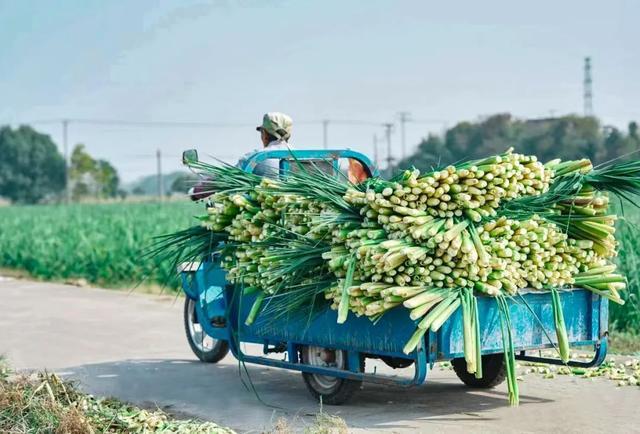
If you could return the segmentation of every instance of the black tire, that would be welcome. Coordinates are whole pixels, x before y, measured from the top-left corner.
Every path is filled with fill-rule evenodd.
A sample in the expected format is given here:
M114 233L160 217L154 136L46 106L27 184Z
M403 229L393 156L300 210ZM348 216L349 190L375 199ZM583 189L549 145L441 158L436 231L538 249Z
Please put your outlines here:
M329 377L316 374L302 372L302 376L306 386L310 393L320 402L327 405L341 405L349 401L355 392L361 388L362 384L362 380L354 380ZM309 352L318 347L302 347L302 361L306 364L318 364L310 359ZM348 359L346 351L336 350L335 353L342 353L338 356L341 358L343 366L336 366L337 368L348 369L347 362ZM361 358L360 363L361 373L364 369L364 358Z
M199 324L199 320L195 308L195 302L188 297L185 299L184 310L184 324L187 340L192 351L201 362L212 363L216 363L223 359L227 354L229 350L228 342L224 340L219 340L210 338L213 342L211 348L204 349L202 343L196 342L193 329L194 324Z
M482 356L482 365L483 377L479 379L473 374L467 373L466 363L464 358L457 358L452 360L452 365L456 374L465 385L474 388L493 388L505 381L506 375L506 366L504 360L504 354L491 354Z
M411 366L414 362L414 360L397 357L381 356L380 359L388 366L394 369L403 369Z

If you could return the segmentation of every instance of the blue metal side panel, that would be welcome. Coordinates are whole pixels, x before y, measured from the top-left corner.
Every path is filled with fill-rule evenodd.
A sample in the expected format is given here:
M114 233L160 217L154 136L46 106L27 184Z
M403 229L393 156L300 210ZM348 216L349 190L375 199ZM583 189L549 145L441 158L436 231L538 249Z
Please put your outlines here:
M337 324L337 312L327 308L322 308L312 316L294 313L278 318L263 312L250 327L243 324L253 302L253 297L238 297L230 287L226 290L225 272L216 263L206 263L196 272L190 290L197 289L199 314L209 318L228 315L228 324L237 331L241 341L261 343L267 342L276 343L281 342L314 345L360 352L401 357L415 358L417 354L403 355L402 348L415 330L415 324L408 316L406 310L400 308L392 310L375 323L364 317L359 318L351 313L344 324ZM531 293L524 295L528 308L518 296L509 301L515 348L519 350L550 347L556 340L551 301L549 293ZM608 318L608 301L585 290L561 291L561 299L569 340L573 344L593 344L606 332ZM426 350L429 362L463 356L462 311L458 310L442 327L437 333L429 333ZM483 353L502 353L502 342L499 311L494 298L480 297L478 301ZM221 329L214 329L215 337L221 337ZM232 309L226 309L226 305L232 305Z
M598 318L598 327L593 329L592 332L595 336L597 334L601 338L605 337L608 333L609 315L609 300L605 298L593 295L594 304L593 314L594 318Z
M415 323L409 319L406 310L399 308L386 313L375 325L369 319L350 315L345 324L336 324L337 312L325 309L313 317L295 315L279 318L273 318L266 314L259 315L254 325L246 326L240 321L240 338L255 341L258 337L274 342L284 341L357 351L414 358L414 354L407 356L402 353L402 348L415 330ZM519 350L550 347L556 339L551 301L548 293L530 293L524 297L538 319L531 312L523 302L516 298L509 302L515 347ZM574 290L560 293L569 339L572 344L586 344L595 343L599 337L601 305L600 298L585 290ZM458 310L442 327L436 334L430 333L430 340L438 346L429 345L430 361L451 359L463 355L462 310ZM479 300L479 313L481 324L483 353L503 352L499 313L495 299L482 296ZM245 298L242 302L240 318L245 318L253 302Z
M241 321L239 336L243 339L250 336L258 336L273 342L284 341L362 352L373 352L377 354L386 354L404 357L413 357L402 354L402 348L415 330L415 324L408 316L406 310L396 309L389 312L378 322L374 324L368 318L360 317L350 314L345 324L337 324L337 312L326 307L314 316L294 314L280 318L274 318L264 314L258 316L254 324L247 326ZM244 297L242 303L240 319L245 318L250 309L252 301Z
M534 316L524 303L517 297L509 301L509 308L513 330L514 345L518 349L527 349L551 347L550 341L557 343L551 300L548 293L530 293L523 296L538 318ZM561 300L569 341L573 344L587 344L594 343L599 339L600 317L601 306L599 297L586 290L561 291ZM480 297L478 302L483 353L498 353L503 351L499 311L494 298ZM448 359L463 356L462 312L458 310L443 326L438 333L438 359Z

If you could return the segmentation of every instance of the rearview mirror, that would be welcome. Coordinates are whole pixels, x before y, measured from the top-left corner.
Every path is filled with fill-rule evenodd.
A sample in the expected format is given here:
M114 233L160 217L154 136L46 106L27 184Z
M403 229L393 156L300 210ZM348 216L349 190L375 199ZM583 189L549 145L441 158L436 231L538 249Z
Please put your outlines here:
M189 165L198 162L198 154L196 149L191 149L183 151L182 156L182 161L184 165Z

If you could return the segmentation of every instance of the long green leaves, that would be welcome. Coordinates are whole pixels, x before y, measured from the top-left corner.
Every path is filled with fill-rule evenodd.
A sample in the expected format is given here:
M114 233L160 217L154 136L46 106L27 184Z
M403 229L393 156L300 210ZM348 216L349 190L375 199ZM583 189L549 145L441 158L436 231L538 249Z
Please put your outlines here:
M551 288L552 308L553 308L554 320L557 338L560 357L563 363L567 363L570 356L569 342L561 303L559 294L557 288Z
M268 292L265 296L263 311L271 318L280 318L291 313L305 311L309 306L314 306L316 297L321 294L338 280L330 271L322 255L330 250L330 245L326 242L314 240L275 225L272 229L271 236L260 242L252 243L255 248L265 248L261 258L262 265L255 270L245 273L245 277L252 272L265 286L261 289Z
M475 374L476 378L482 378L482 352L480 334L480 327L478 315L477 300L470 288L466 288L461 291L462 313L463 336L464 356L467 366L467 372Z
M472 328L474 329L475 337L475 349L476 353L475 358L476 364L475 369L476 367L475 377L479 379L483 377L482 360L482 344L480 328L480 322L477 297L473 296Z
M345 200L344 196L348 189L357 187L343 177L336 176L332 173L328 173L322 170L314 163L307 165L303 165L298 161L299 166L298 170L287 174L286 182L276 183L264 190L274 195L290 194L297 195L320 203L328 205L338 211L354 216L360 216L359 210Z
M157 236L153 244L146 248L144 252L145 257L155 258L161 261L170 263L173 270L177 270L181 263L198 262L209 256L216 250L220 248L221 244L227 239L227 235L224 233L213 232L202 226L198 225L174 233Z
M526 195L511 201L503 202L498 210L498 215L503 215L509 218L520 219L529 218L531 215L536 214L543 216L550 213L554 205L562 201L573 199L583 186L583 179L581 175L575 173L555 180L547 191L539 195Z
M499 308L501 329L502 335L504 354L504 359L506 367L509 401L512 406L517 406L519 403L519 390L515 365L515 351L512 332L513 332L508 303L503 295L496 297L496 302Z
M584 176L584 182L602 191L608 191L626 199L636 206L640 206L637 200L634 200L634 196L640 195L640 160L634 160L627 162L621 162L612 161L596 168Z
M260 176L246 172L241 169L223 162L218 165L214 165L199 161L189 163L190 167L202 175L203 179L199 182L203 189L202 193L208 194L221 193L229 194L240 193L245 193L254 188L263 180Z

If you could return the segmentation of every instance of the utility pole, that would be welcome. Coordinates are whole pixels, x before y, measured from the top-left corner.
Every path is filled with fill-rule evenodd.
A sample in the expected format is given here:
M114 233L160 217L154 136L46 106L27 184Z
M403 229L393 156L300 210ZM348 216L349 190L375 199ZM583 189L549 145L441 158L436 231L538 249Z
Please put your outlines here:
M591 57L585 57L584 62L584 76L583 87L584 93L583 97L584 109L584 116L593 116L593 102L592 87L591 64Z
M323 147L324 149L328 149L328 130L329 120L324 120L322 121L323 129Z
M161 151L162 150L158 149L156 154L157 162L157 190L159 201L162 202L163 200L163 183L162 174L161 155Z
M405 125L406 122L410 121L410 113L405 111L402 111L398 113L401 129L401 155L402 159L406 158Z
M65 164L65 201L67 205L70 204L71 200L70 172L69 156L68 143L68 125L69 121L65 119L66 120L62 120L63 138L63 148Z
M378 143L378 139L377 134L374 134L373 137L374 163L377 168L379 165Z
M389 172L389 176L391 170L394 159L392 154L391 141L391 132L393 125L393 123L385 123L383 125L385 129L385 133L387 145L387 169Z

